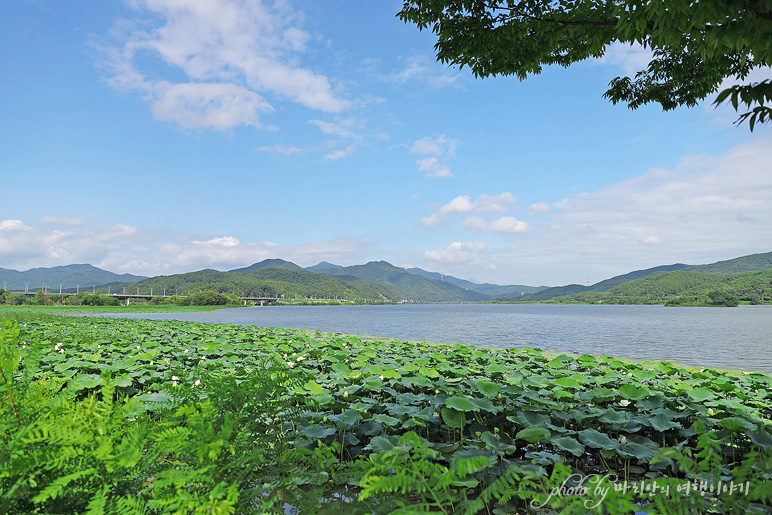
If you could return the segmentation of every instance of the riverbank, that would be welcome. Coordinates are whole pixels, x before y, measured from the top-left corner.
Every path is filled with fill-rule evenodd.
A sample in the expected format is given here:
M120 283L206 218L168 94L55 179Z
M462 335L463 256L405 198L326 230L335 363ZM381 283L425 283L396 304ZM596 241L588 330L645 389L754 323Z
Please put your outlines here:
M10 457L0 477L0 497L6 512L79 512L100 501L110 510L130 501L164 512L185 492L189 507L283 513L285 501L309 512L391 513L400 505L474 514L473 509L541 512L585 507L586 501L619 514L618 505L659 512L746 509L752 503L765 503L766 475L772 472L772 375L690 369L665 362L643 364L600 356L545 353L531 348L509 349L360 338L338 334L251 326L21 314L17 337L6 324L2 338L25 364L12 388L18 410L2 409L0 420L11 438L4 438L0 453ZM591 488L583 495L555 495L573 471L590 480L603 478L606 496ZM686 495L683 488L703 481L706 489ZM49 456L79 455L77 465L69 460L47 461ZM719 482L736 486L734 493L715 493ZM642 493L641 488L655 480L663 491ZM14 438L17 431L36 436L31 439ZM85 410L98 410L99 418L85 416ZM122 485L120 489L103 489L106 484ZM106 444L116 451L104 454Z

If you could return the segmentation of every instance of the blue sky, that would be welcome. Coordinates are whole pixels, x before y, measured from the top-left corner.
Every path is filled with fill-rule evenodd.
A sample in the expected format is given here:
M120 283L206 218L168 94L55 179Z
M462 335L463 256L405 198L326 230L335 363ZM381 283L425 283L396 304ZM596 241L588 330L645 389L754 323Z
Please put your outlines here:
M634 111L601 98L614 76L633 73L646 62L646 51L614 45L603 59L550 69L521 83L515 78L475 79L467 69L450 68L434 61L433 36L395 18L402 2L209 0L6 0L0 7L0 175L0 267L18 269L86 262L114 272L156 275L210 268L228 270L268 258L284 258L305 267L323 260L347 266L378 259L498 284L555 285L594 282L636 269L678 262L699 264L772 249L772 130L733 126L735 112L709 104L667 112L651 105ZM769 77L769 70L760 70L753 78Z

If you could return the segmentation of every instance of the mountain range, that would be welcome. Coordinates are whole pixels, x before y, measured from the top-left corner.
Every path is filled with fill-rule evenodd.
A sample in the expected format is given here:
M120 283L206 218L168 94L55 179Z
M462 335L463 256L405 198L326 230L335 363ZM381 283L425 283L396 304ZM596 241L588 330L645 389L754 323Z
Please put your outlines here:
M89 264L74 264L45 268L34 268L22 272L10 269L0 268L0 287L9 290L25 291L25 287L31 291L37 291L46 287L50 292L58 291L61 285L62 291L90 288L112 282L129 283L146 279L146 277L129 274L116 274L96 267Z
M547 300L566 295L574 295L589 292L607 292L620 284L657 275L668 272L683 271L696 272L712 274L735 274L767 270L772 268L772 252L749 255L704 265L693 265L681 264L663 265L642 270L635 271L599 282L589 286L574 284L559 287L547 288L534 293L522 296L518 299L509 299L507 300L540 301ZM507 296L502 295L496 300L503 300Z
M772 269L772 252L735 258L706 265L673 264L639 270L611 278L589 286L575 284L556 287L479 283L417 268L400 268L384 261L374 261L363 265L341 266L326 262L305 268L283 259L269 259L244 267L225 272L208 269L194 272L149 278L130 274L116 274L88 265L71 265L48 268L36 268L23 272L0 268L0 281L8 290L23 290L26 282L30 291L37 291L45 284L50 291L57 292L61 283L63 291L98 287L103 291L118 291L123 288L138 288L143 292L153 291L162 294L202 291L214 291L244 295L275 294L296 297L310 296L347 298L373 302L382 301L446 302L511 301L537 301L590 292L607 292L622 284L665 273L679 271L712 274L734 274Z

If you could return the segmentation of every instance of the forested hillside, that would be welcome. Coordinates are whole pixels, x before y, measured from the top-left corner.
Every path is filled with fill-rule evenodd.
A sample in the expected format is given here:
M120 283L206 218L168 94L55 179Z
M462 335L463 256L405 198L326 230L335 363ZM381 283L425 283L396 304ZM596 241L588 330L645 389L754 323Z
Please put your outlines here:
M772 297L772 270L759 271L734 274L726 274L699 272L688 270L678 270L627 282L616 286L607 292L588 291L581 293L553 298L550 302L564 303L571 302L616 304L644 304L667 303L678 305L710 305L714 303L710 294L720 292L738 300L753 303L769 302Z
M221 272L209 269L190 273L156 277L132 284L130 288L138 288L143 292L148 292L151 288L159 295L165 291L167 294L206 291L212 291L220 293L234 293L241 296L266 296L283 295L287 298L311 296L320 297L324 296L381 301L388 298L389 292L374 284L359 280L347 281L325 275L281 268L258 268L247 272Z
M409 273L405 269L396 267L384 261L380 261L354 266L336 268L318 269L315 273L330 275L338 277L356 277L379 285L388 290L393 298L400 300L446 302L475 301L490 300L489 296L459 287L444 281L436 280L422 275Z

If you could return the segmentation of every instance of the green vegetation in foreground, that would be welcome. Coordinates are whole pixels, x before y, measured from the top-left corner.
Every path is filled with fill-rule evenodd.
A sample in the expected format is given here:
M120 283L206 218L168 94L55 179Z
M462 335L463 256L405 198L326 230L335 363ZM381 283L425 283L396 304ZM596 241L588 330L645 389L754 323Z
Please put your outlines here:
M541 301L551 303L658 304L694 306L735 306L739 303L756 304L770 303L772 299L772 270L730 274L701 272L678 270L624 282L606 291L584 291L568 290L566 295L559 296ZM538 293L531 296L523 296L523 300L537 300ZM516 299L498 299L502 301L521 301Z
M286 501L305 513L546 513L555 510L567 513L749 513L772 508L772 433L770 429L772 376L758 373L727 373L709 369L691 370L667 363L647 366L606 357L551 355L533 349L511 350L397 341L367 341L354 337L269 328L159 321L41 316L20 312L0 325L0 512L13 514L282 513ZM571 473L586 476L585 495L555 495L572 486ZM656 494L631 488L655 484ZM719 484L735 490L717 493Z

